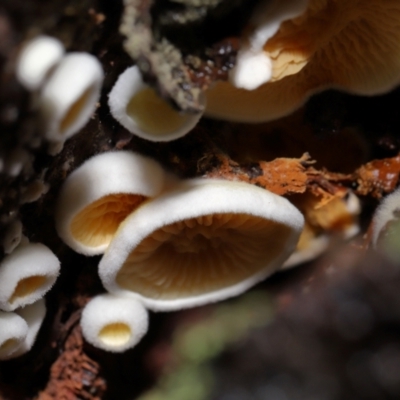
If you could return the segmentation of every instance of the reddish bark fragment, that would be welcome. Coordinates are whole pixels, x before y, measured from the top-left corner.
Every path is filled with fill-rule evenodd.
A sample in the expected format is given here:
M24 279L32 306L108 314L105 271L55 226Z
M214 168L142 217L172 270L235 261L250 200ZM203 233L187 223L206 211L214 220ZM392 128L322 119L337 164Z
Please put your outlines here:
M80 326L75 324L66 340L61 353L58 359L51 367L49 383L45 389L39 394L38 398L42 400L49 400L53 399L66 400L74 400L78 398L85 400L101 400L106 389L106 382L101 377L99 364L90 358L84 353L83 346L84 342L82 336Z
M215 178L240 181L257 185L279 195L294 193L301 193L305 192L308 178L305 172L305 165L309 163L307 155L300 158L278 158L270 162L266 162L262 161L255 165L246 165L242 166L225 155L219 154L217 157L220 164L215 168L206 174L206 178Z
M400 155L397 156L380 160L374 160L360 167L355 173L355 179L358 184L357 194L364 195L370 194L378 199L386 193L389 193L395 189L399 181L400 167Z

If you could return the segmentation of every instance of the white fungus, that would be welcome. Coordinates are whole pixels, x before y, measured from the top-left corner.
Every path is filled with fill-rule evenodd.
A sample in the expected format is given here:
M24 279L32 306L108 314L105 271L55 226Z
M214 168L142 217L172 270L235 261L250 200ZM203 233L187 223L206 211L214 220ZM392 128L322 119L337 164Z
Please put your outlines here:
M23 343L26 338L28 331L28 327L26 321L21 317L15 313L12 313L0 311L0 360L12 358L13 354L21 347Z
M400 245L399 247L400 239L400 189L397 189L383 199L376 210L373 218L371 239L373 247L380 250L395 262L398 263L400 260Z
M61 42L54 37L44 36L38 36L28 42L22 49L17 60L16 71L16 76L19 82L27 89L31 91L34 91L40 88L54 66L60 61L64 54L64 48Z
M14 150L10 152L6 158L4 168L4 172L13 177L15 177L21 174L21 172L26 171L31 168L32 160L32 156L24 149L19 147Z
M17 350L12 354L11 358L17 357L22 355L31 350L36 340L37 335L39 331L46 314L46 309L45 300L42 298L34 303L24 307L16 310L15 313L19 315L26 323L28 328L26 336Z
M162 141L171 141L186 135L197 123L202 115L201 113L193 114L184 114L175 110L150 87L143 82L140 71L136 65L125 70L119 77L109 95L109 105L111 113L116 120L130 132L144 139L157 142Z
M58 276L60 268L60 262L51 250L43 244L37 243L30 243L26 245L21 245L5 258L0 265L0 309L7 311L12 311L19 307L23 307L36 301L43 297L46 292L52 287Z
M129 297L120 297L109 294L104 294L95 297L85 306L82 313L81 322L82 332L85 339L94 346L107 351L116 352L122 352L135 346L147 332L148 328L148 313L144 306L139 301Z
M288 0L284 2L280 0L274 0L272 1L264 1L260 5L254 12L253 17L250 24L256 27L251 35L247 37L238 53L236 65L230 72L230 81L235 87L250 90L254 90L271 79L272 71L272 63L268 54L264 52L263 48L268 39L274 36L280 27L283 21L294 18L302 14L306 9L309 0Z
M57 142L63 142L76 133L88 122L91 116L94 111L100 95L100 91L103 79L103 71L100 63L97 58L87 53L68 53L58 65L44 86L40 94L40 108L42 116L46 139Z
M3 243L3 247L5 254L9 254L13 252L16 247L20 244L22 236L22 229L23 227L21 221L17 219L13 221L7 226L5 236L4 234Z
M193 179L179 183L155 199L144 204L124 221L99 264L99 275L106 289L113 294L128 294L142 301L147 308L157 311L167 311L191 307L217 301L240 294L278 269L295 248L304 222L302 214L285 199L268 191L246 183L206 179Z
M128 151L118 151L105 153L92 157L70 175L65 182L60 192L55 215L57 232L64 242L77 252L87 255L101 254L106 250L118 227L125 218L144 201L159 194L163 188L165 175L161 166L155 161L139 154Z
M25 187L21 192L20 199L20 204L24 204L34 202L40 199L44 194L48 192L50 186L41 179L36 179Z

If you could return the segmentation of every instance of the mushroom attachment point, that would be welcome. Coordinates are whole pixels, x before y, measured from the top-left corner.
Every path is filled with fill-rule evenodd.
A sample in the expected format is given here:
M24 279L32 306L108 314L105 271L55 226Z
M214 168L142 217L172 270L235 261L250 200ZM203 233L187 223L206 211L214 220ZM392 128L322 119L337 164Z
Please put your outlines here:
M0 311L0 360L10 359L22 345L27 335L28 331L28 327L26 321L21 317L15 313L11 313Z
M201 305L238 295L277 270L294 250L304 223L303 215L284 198L258 187L244 183L210 179L193 179L179 183L152 201L146 203L124 221L99 264L99 275L106 289L113 294L128 294L141 300L147 308L157 311L169 311Z
M33 91L40 88L51 71L63 57L64 53L64 48L62 44L58 39L48 36L41 35L31 40L24 45L18 57L16 68L16 76L19 82L27 89Z
M136 65L125 70L119 77L110 93L108 102L111 113L116 120L130 132L144 139L155 142L170 141L177 139L187 134L197 123L203 114L199 113L193 114L179 112L163 99L149 86L143 82L140 71Z
M29 243L25 245L21 245L5 258L0 265L0 309L7 311L12 311L16 309L33 303L43 297L54 284L59 274L60 266L60 262L51 250L43 244L37 243Z
M147 332L148 328L148 313L142 303L129 297L121 297L108 294L104 294L95 297L87 304L83 310L81 320L82 333L85 339L94 346L107 351L116 352L122 352L135 346Z
M40 95L40 107L45 133L46 139L56 142L63 142L76 133L88 122L91 116L94 111L100 95L100 91L103 79L103 71L100 63L97 58L87 53L77 53L68 54L63 58L42 89Z
M118 151L105 153L92 157L73 172L66 180L59 195L55 214L57 231L62 240L76 252L87 255L101 254L105 251L122 221L144 201L159 194L163 188L165 179L165 174L162 168L156 161L136 153L128 151Z

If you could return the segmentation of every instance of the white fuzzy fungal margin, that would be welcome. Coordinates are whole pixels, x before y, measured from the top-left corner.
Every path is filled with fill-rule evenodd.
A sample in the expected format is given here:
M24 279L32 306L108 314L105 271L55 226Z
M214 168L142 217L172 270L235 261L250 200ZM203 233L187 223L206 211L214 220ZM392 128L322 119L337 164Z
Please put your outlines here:
M133 347L138 343L148 330L148 312L140 302L129 297L120 297L109 294L103 294L95 297L85 306L82 313L81 322L82 332L85 339L94 346L101 349L112 352L122 352Z

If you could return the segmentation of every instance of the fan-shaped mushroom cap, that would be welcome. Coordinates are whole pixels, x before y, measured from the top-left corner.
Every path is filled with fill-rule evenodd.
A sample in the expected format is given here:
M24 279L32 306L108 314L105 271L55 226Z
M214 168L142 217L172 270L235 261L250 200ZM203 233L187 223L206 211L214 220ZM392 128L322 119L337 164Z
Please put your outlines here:
M12 354L10 358L18 357L30 351L34 344L39 331L46 314L46 308L45 301L43 298L32 304L19 309L15 311L26 323L28 327L27 334L25 338L21 344L16 351Z
M17 60L16 71L16 75L19 82L27 89L32 91L40 88L46 77L54 66L60 61L64 54L64 48L61 42L55 38L47 36L41 35L29 41L22 49Z
M137 66L133 66L124 71L119 77L116 83L109 94L109 105L111 113L116 120L130 132L144 139L157 142L174 140L187 134L198 122L203 114L184 114L175 110L150 87L143 82L140 72Z
M373 247L380 250L395 262L400 262L400 245L399 247L400 239L400 189L397 189L382 200L374 215L372 225L372 234L371 238Z
M19 307L23 307L36 301L42 297L52 287L58 276L60 268L60 262L51 250L43 244L37 243L30 243L25 245L21 245L3 260L0 266L0 309L7 311L12 311Z
M191 307L217 301L240 294L278 269L295 248L304 220L300 212L285 199L258 187L243 183L219 180L195 179L181 182L152 201L144 205L124 221L99 264L99 273L106 290L116 294L129 294L143 301L145 306L154 310L165 311Z
M303 104L314 93L329 88L339 88L356 94L371 95L386 92L399 83L400 79L400 4L397 0L366 0L362 2L355 0L310 0L306 12L299 17L282 23L277 33L265 43L264 50L272 60L272 80L252 91L236 88L228 82L220 82L208 91L206 115L214 117L235 121L259 122L276 119L288 114Z
M60 192L55 215L57 232L64 242L77 252L87 255L101 254L106 250L120 223L147 198L156 196L160 193L164 185L165 175L161 166L153 160L139 154L127 151L105 153L92 157L70 175L65 182Z
M65 56L47 81L42 90L40 96L40 107L42 115L46 137L50 140L63 142L76 133L86 124L94 111L96 104L99 99L103 76L102 66L97 58L87 53L70 53Z
M85 339L94 346L112 352L122 352L135 346L147 332L148 328L148 313L142 303L137 300L127 297L120 297L109 294L104 294L95 297L85 306L82 313L81 322L82 332Z
M15 313L11 313L0 311L0 360L12 358L13 354L17 351L22 344L26 337L28 332L28 328L27 324L24 319Z

